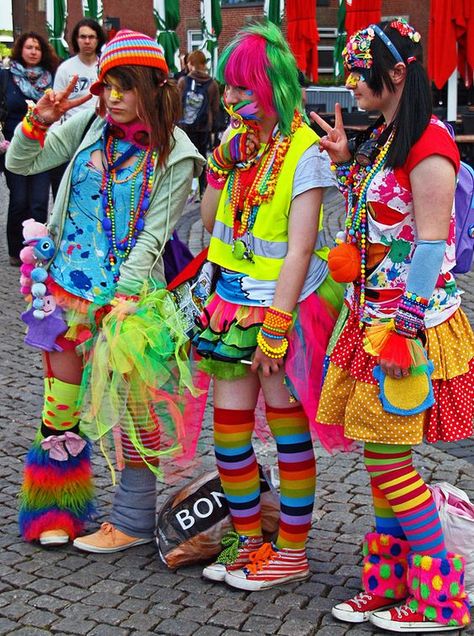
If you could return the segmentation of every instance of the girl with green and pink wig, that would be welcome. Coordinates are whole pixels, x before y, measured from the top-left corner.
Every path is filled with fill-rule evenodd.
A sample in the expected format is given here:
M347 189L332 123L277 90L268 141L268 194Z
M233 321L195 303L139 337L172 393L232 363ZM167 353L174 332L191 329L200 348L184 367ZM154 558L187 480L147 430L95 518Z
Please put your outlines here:
M208 160L207 185L201 208L204 225L212 233L208 258L220 268L216 287L201 316L200 332L194 341L204 369L214 378L214 440L217 465L235 529L235 544L203 571L204 577L246 590L260 590L310 576L305 546L311 526L315 487L315 462L309 423L315 418L325 347L339 309L340 287L329 278L318 235L319 219L324 187L334 184L327 156L319 152L317 135L303 122L301 93L295 61L277 26L258 24L241 30L220 57L217 76L225 85L224 102L232 121L222 140ZM274 542L265 541L262 535L259 471L251 440L255 426L255 409L260 390L265 398L267 422L277 446L281 496L279 532Z

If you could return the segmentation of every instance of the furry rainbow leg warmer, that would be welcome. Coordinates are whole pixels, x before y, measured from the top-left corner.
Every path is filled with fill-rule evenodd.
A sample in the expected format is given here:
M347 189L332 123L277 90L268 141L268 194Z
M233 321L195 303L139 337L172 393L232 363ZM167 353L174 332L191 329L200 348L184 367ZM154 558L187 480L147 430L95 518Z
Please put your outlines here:
M410 551L409 543L405 540L388 535L373 532L366 535L363 546L363 565L362 582L364 590L380 597L397 600L406 598L408 594L407 579L407 558Z
M436 558L426 555L410 553L408 557L408 584L410 595L408 604L412 610L422 613L426 619L446 625L464 627L470 623L470 607L464 587L465 559L450 552L446 558Z
M20 496L19 526L22 537L27 541L38 540L43 531L63 529L72 539L83 533L85 521L94 515L92 477L90 455L90 443L76 433L76 429L67 431L54 431L55 435L47 435L52 432L43 426L39 431L25 461L24 480Z

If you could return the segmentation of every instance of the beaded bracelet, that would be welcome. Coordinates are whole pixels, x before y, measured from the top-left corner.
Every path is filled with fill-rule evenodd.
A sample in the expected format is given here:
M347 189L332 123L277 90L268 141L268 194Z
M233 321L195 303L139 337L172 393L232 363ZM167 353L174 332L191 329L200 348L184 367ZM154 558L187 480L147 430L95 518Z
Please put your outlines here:
M287 338L283 337L281 345L278 347L271 347L265 340L263 335L260 330L257 335L257 344L263 353L268 357L274 359L280 359L284 357L287 351L288 347L288 342Z
M292 313L281 310L273 306L269 306L267 310L265 316L263 327L271 331L276 331L284 334L288 329L291 326L293 318Z
M221 175L209 168L209 164L206 173L207 182L213 189L220 190L224 189L225 185L227 181L227 176Z
M395 317L395 330L400 334L410 339L414 339L418 336L418 332L424 330L424 316L429 303L429 300L417 295L410 291L406 291L399 303Z
M50 124L35 112L35 107L30 103L26 114L22 121L22 131L25 137L38 141L43 148L47 130L51 124Z

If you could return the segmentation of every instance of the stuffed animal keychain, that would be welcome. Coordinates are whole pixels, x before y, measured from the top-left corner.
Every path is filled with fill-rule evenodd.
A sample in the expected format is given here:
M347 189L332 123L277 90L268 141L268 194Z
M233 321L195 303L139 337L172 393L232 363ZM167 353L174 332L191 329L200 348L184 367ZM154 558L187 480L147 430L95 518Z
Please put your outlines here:
M27 246L21 250L20 257L23 263L20 271L22 275L20 279L21 288L21 292L26 295L31 294L32 298L32 306L34 310L33 314L35 318L41 320L45 317L44 306L44 298L47 292L46 282L48 274L44 266L54 254L55 248L54 243L48 235L47 227L44 224L37 222L32 219L29 219L23 222L23 226L24 244Z
M62 317L62 309L56 306L53 296L48 295L47 285L48 273L45 266L55 253L55 245L45 225L32 219L23 222L23 233L25 246L19 254L23 264L20 269L20 290L27 300L31 300L31 305L28 310L23 313L21 317L28 327L25 342L47 351L62 350L55 342L56 338L67 330L67 325Z

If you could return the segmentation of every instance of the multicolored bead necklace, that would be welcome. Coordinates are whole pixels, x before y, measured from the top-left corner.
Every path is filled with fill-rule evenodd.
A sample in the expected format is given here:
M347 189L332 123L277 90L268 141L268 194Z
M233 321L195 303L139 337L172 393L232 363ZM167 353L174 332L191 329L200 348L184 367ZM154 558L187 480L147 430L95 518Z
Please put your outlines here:
M120 260L126 259L131 250L135 246L138 236L145 226L145 217L149 207L151 193L154 181L157 152L151 149L141 150L132 144L122 155L118 151L118 140L105 131L104 153L106 164L103 174L101 188L103 207L103 214L102 225L109 242L109 252L108 259L110 264L115 265ZM117 238L116 219L116 211L114 207L114 184L121 184L131 180L131 189L129 211L129 217L126 235L121 239ZM138 156L133 172L124 179L118 180L116 171L125 161L135 154ZM143 180L138 200L136 204L136 183L140 173L143 173ZM114 283L118 281L118 276L114 276Z
M264 147L262 153L258 155L259 161L257 166L254 159L244 166L235 168L230 174L228 182L228 192L233 218L233 238L234 244L233 251L234 257L240 260L244 259L252 261L254 256L242 237L250 233L255 223L260 206L273 198L281 167L289 147L292 135L302 124L301 113L295 112L291 127L291 134L284 137L278 129L276 133Z
M372 166L363 167L354 161L347 178L348 192L348 214L345 222L346 242L354 244L359 248L361 257L359 303L359 318L363 318L366 297L365 293L367 258L367 193L370 186L377 173L381 171L386 162L387 155L393 140L394 132L393 128L387 140L380 149ZM373 132L373 137L378 138L386 126L381 126Z

